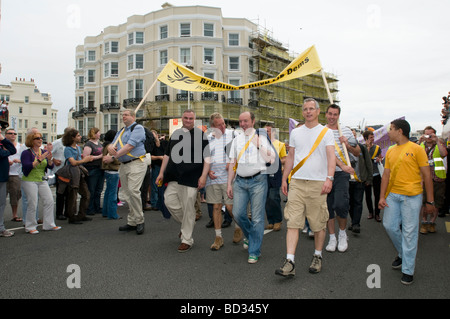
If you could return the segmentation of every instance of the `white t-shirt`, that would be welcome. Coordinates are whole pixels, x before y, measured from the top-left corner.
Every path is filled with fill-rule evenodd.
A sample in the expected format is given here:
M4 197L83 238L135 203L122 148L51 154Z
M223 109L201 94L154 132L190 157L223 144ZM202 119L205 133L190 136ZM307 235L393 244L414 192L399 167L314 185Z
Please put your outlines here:
M252 141L249 146L241 157L238 162L238 167L236 172L238 176L245 177L252 176L260 172L263 173L267 169L266 162L262 156L257 148ZM230 159L237 159L241 151L253 135L246 135L242 133L236 136L233 141L230 152ZM261 135L260 138L260 145L267 149L272 146L270 146L269 142L265 136ZM258 136L256 134L255 138Z
M334 138L332 130L329 129L319 145L309 158L308 158L304 164L291 178L297 179L321 181L325 181L328 174L328 166L326 150L326 146L334 146ZM290 135L289 147L295 148L294 164L293 168L307 156L311 150L318 137L324 128L325 127L319 124L318 125L310 129L303 125L300 127L293 130Z
M15 163L11 165L10 164L9 175L12 176L18 176L20 175L22 170L22 166L21 163ZM17 142L16 149L16 154L12 155L8 157L9 161L13 161L15 159L21 159L21 154L23 150L22 144L18 143Z

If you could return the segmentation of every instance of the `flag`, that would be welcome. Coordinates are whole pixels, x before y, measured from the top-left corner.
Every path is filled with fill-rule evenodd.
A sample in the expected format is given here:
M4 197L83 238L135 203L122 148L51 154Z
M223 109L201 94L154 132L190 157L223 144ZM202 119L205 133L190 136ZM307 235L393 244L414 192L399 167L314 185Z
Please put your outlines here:
M171 59L167 64L158 77L158 80L173 88L186 91L203 92L211 92L228 91L250 89L287 81L314 73L319 72L322 68L315 46L312 46L294 60L276 77L238 86L233 85L213 80L197 74L191 70L176 62Z
M289 132L290 134L292 130L296 128L296 127L299 123L299 122L291 118L289 118Z

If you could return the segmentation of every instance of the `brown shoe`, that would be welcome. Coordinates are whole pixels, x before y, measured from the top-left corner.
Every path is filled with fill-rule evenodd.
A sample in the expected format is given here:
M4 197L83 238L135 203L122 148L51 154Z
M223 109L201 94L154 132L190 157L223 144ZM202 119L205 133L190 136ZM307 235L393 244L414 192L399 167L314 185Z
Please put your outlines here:
M282 222L281 224L281 222L279 223L275 223L273 227L273 231L280 231L281 229Z
M212 244L211 249L212 250L216 251L220 249L224 244L223 238L221 237L216 236L215 239L214 243Z
M435 223L432 223L428 224L428 232L431 233L435 233L436 231L436 227L435 229L436 224Z
M189 251L192 247L192 246L185 243L181 243L179 247L178 248L178 252L183 253Z
M242 240L243 236L242 230L240 228L236 228L234 232L233 241L233 243L237 244L238 243Z
M265 228L265 230L272 230L274 227L274 225L272 224L268 224Z
M427 234L428 232L428 224L424 223L421 223L420 230L418 231L422 234Z

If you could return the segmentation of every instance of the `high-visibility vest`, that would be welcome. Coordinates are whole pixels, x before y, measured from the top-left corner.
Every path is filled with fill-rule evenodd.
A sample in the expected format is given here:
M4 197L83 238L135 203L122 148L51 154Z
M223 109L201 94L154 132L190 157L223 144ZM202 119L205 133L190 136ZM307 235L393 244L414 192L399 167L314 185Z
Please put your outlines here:
M433 156L434 168L435 173L438 178L445 179L446 177L446 170L444 164L443 159L441 156L437 145L436 145L433 152ZM421 143L422 148L425 150L425 144L423 143Z

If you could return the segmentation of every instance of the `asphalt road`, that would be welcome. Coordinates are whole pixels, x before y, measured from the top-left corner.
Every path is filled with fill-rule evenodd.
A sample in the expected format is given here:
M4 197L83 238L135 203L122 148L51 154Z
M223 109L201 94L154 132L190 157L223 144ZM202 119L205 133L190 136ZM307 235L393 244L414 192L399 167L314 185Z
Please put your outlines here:
M165 220L160 212L145 212L145 233L139 237L135 232L119 232L118 227L126 223L127 206L119 208L119 214L125 218L121 220L107 220L96 214L91 222L86 222L81 225L71 225L64 221L57 221L57 225L62 226L61 231L51 232L42 231L37 235L26 234L23 228L15 229L15 236L11 238L0 238L0 299L46 298L57 299L185 299L193 300L210 299L342 299L424 299L449 298L450 288L450 236L445 225L450 222L450 217L439 218L435 234L420 235L414 282L410 287L400 283L401 272L390 267L396 253L381 223L366 219L367 211L363 213L360 235L349 234L349 250L344 253L329 253L324 251L322 273L311 275L308 271L314 249L313 240L301 234L296 256L296 277L289 280L273 274L285 259L285 224L280 232L269 232L264 237L261 257L258 263L251 265L247 263L247 252L243 247L232 243L234 225L223 230L225 245L219 252L208 249L214 240L214 230L204 227L209 220L206 204L202 204L203 216L197 223L194 232L194 246L188 253L177 252L179 226L173 219ZM9 229L20 227L20 223L11 222L11 210L8 203L5 215L5 226Z

